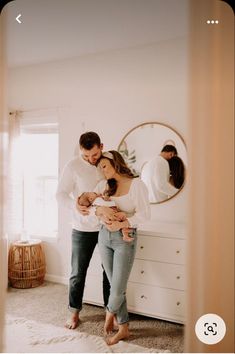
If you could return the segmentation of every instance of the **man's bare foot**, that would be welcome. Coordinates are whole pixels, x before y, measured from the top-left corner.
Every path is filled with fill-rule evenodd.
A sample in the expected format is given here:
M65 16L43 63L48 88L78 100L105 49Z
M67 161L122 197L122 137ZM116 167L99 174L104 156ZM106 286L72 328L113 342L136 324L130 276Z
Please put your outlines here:
M125 339L129 337L130 335L129 329L127 324L122 324L124 325L119 325L119 329L117 333L115 335L110 337L106 339L106 343L109 345L113 345L119 342L119 340Z
M106 335L113 331L114 314L110 313L112 312L106 311L106 315L104 327L104 331L105 335Z
M79 313L73 313L70 319L66 322L65 327L69 329L73 329L77 328L79 321Z

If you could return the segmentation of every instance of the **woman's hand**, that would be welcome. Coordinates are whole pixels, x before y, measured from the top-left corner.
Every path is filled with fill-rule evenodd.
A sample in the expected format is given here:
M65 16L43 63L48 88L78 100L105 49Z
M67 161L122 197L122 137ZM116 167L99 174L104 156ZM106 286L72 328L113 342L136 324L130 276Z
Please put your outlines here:
M119 231L122 227L122 223L118 221L112 221L108 222L105 222L105 227L111 232Z
M125 213L126 212L119 211L115 213L116 220L121 221L122 221L126 220L127 216Z
M128 220L126 220L121 222L119 221L113 221L105 222L105 227L111 232L119 231L119 230L123 228L128 228L129 226L129 224Z
M104 206L100 206L96 208L96 214L97 216L102 218L105 221L112 221L117 220L116 216L115 215L116 212L112 208Z

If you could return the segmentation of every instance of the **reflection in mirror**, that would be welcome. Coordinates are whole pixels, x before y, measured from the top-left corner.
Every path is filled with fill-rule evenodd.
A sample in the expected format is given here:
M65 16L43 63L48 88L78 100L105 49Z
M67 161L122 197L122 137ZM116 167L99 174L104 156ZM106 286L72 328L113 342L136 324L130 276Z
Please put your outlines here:
M148 188L150 203L161 203L168 200L177 194L183 188L185 180L185 168L187 164L187 156L186 147L183 139L180 134L170 127L162 123L154 122L148 122L137 126L128 132L124 137L118 147L118 151L120 152L133 173L141 177Z

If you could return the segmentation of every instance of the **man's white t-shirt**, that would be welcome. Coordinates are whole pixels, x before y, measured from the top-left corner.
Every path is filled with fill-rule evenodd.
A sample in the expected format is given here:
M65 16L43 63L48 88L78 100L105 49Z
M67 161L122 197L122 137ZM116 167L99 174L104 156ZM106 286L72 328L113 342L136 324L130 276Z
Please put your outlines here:
M58 201L61 205L66 207L72 210L72 227L79 231L86 231L91 232L99 230L99 220L93 213L92 217L83 216L76 208L77 198L84 192L89 192L93 191L99 181L105 178L104 177L101 171L95 166L84 160L79 156L69 161L65 166L59 180L56 196Z
M155 157L146 163L143 167L141 174L141 178L146 185L148 189L149 193L149 198L150 202L159 202L167 199L175 194L179 190L169 183L170 173L169 164L166 159L159 155Z

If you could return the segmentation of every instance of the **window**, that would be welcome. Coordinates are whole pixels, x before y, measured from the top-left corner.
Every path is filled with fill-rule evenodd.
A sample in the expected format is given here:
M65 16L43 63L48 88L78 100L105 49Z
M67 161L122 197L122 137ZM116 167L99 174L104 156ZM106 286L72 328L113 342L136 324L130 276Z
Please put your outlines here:
M20 137L23 161L22 160L23 168L23 228L31 238L42 237L56 238L58 227L58 209L55 195L58 181L58 139L57 124L36 124L21 126L21 130Z

